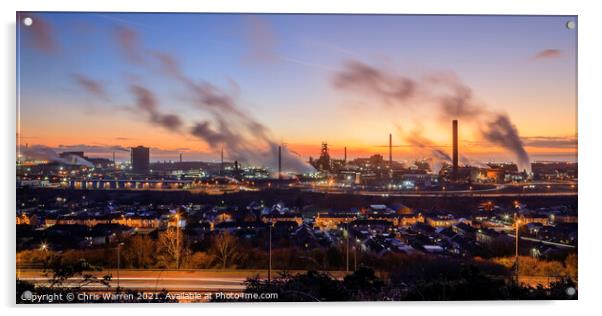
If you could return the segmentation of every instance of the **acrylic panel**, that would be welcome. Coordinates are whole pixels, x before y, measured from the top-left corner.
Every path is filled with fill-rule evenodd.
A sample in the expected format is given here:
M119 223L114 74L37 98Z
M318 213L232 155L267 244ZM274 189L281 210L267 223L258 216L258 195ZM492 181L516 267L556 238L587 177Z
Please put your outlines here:
M163 13L17 12L16 278L18 303L118 303L356 301L577 299L577 290L577 16Z

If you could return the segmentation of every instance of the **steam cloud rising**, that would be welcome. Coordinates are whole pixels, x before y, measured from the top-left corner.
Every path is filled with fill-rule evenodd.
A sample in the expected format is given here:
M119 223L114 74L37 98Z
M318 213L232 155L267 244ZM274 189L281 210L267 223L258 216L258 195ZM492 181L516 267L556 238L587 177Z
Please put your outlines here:
M431 141L423 136L417 131L412 131L405 139L408 143L419 148L423 149L427 149L431 150L432 155L434 159L440 160L444 162L451 162L452 160L450 156L445 152L440 149L435 148L435 144Z
M507 115L496 115L493 121L489 122L486 129L482 133L485 139L486 139L492 143L497 144L504 148L511 150L516 156L519 166L524 166L529 164L529 157L527 153L524 149L524 146L522 141L515 126L514 126Z
M59 157L56 151L52 148L46 146L40 145L33 145L35 146L23 147L19 148L19 154L23 157L28 159L45 160L51 162L55 162L63 164L74 165L79 165L89 167L93 167L93 164L81 157L74 155L70 155L66 158Z
M465 84L455 75L451 73L438 73L429 75L423 80L415 80L405 76L396 75L361 62L353 60L346 63L344 69L336 73L332 79L333 86L343 90L366 94L381 99L387 104L392 104L406 106L409 100L419 96L433 99L437 102L439 116L448 121L452 119L461 119L465 121L474 122L480 126L481 136L490 143L497 145L513 153L520 168L530 169L529 158L517 129L507 115L492 112L474 98L472 89ZM431 142L417 134L413 134L405 138L409 143L421 148L429 147ZM433 150L432 154L436 159L449 160L449 155L439 150Z
M136 99L136 110L144 113L150 122L173 132L189 134L203 141L216 150L223 146L228 157L243 162L271 166L275 166L278 143L274 139L267 127L237 106L236 93L226 91L207 81L192 79L182 70L174 57L162 52L149 52L141 47L138 35L134 30L126 27L118 27L115 32L115 42L122 52L126 60L133 64L154 71L158 68L161 73L181 84L192 97L194 107L202 111L205 117L186 127L180 113L169 113L161 110L153 92L139 83L130 85L130 91ZM474 98L472 89L451 73L435 73L419 80L380 69L357 60L349 60L343 69L335 73L331 81L335 88L358 93L377 98L387 105L408 106L414 98L428 98L437 101L439 116L448 120L455 118L474 122L479 126L483 138L510 151L516 156L519 166L528 168L529 158L516 128L507 115L491 112ZM267 57L270 53L269 47L274 44L268 28L259 20L251 20L251 36L257 45L252 53L258 57ZM286 169L301 171L310 170L309 165L283 146L283 159ZM89 92L99 97L107 96L104 87L91 79L80 76L75 78L79 85ZM432 148L428 140L408 137L407 141L420 148ZM432 155L437 159L449 161L449 155L438 149L432 149ZM555 57L559 52L547 51L538 57ZM48 33L52 30L46 27L42 30ZM231 81L232 85L237 88L236 82Z
M346 65L345 69L336 74L333 80L334 86L340 89L353 90L367 94L367 95L379 98L387 104L405 104L416 92L416 82L409 78L401 76L396 76L385 72L358 61L348 61Z
M182 84L192 93L195 107L211 114L213 120L203 120L196 122L190 130L190 134L202 140L216 150L222 145L230 158L246 163L269 166L275 169L277 161L277 153L278 143L270 136L269 129L260 122L240 109L235 102L235 97L210 83L205 81L194 81L183 72L173 57L163 53L155 55L165 73ZM311 170L306 163L283 147L282 153L285 169L302 172Z
M132 85L131 88L132 93L136 96L137 100L137 105L139 109L148 114L150 121L159 125L171 131L179 131L182 124L182 121L178 115L172 114L164 114L159 112L157 104L153 93L149 90L139 85Z
M141 47L137 32L129 28L119 27L114 34L116 43L122 52L126 60L133 65L143 67L147 70L156 71L179 84L192 96L192 106L200 111L204 117L188 126L180 113L170 113L161 108L153 91L139 83L130 84L129 90L135 98L136 104L134 111L144 114L149 122L172 132L183 133L190 135L203 141L216 151L223 147L226 156L230 159L249 164L253 164L275 168L277 164L277 155L279 143L271 135L269 129L259 121L243 111L237 104L237 96L235 92L226 91L207 81L191 79L181 68L179 64L173 56L163 52L149 52ZM286 147L282 147L283 169L299 172L311 171L310 166L299 157L290 152ZM260 32L263 26L257 21L251 21L255 24L253 36L268 41L265 32ZM88 91L98 96L100 90L93 87L87 82L81 82L77 82ZM236 92L238 87L235 81L230 81Z

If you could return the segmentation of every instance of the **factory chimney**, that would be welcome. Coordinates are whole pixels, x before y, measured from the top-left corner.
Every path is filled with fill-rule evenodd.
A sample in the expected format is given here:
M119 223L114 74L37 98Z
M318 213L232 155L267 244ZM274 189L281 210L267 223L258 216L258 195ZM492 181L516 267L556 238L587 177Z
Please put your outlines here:
M389 134L389 166L392 166L392 134Z
M281 146L278 146L278 179L281 180L282 178L282 161L281 150Z
M458 172L458 120L454 120L452 121L453 131L453 153L452 157L453 161L453 173L452 175L454 180L458 179L457 178Z
M344 162L348 161L347 160L347 148L345 145L344 150Z
M179 156L179 161L181 164L183 160L182 157L182 153L180 153Z
M223 175L224 173L224 154L223 145L221 148L221 156L220 171L220 175Z

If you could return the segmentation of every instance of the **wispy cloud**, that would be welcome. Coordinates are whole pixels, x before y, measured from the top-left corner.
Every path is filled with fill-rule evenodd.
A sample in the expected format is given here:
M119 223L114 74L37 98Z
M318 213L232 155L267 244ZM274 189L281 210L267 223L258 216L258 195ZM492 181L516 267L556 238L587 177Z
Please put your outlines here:
M333 67L326 65L302 60L290 57L283 56L279 56L280 60L295 64L323 70L331 72L337 71L337 69Z
M126 26L126 25L131 26L139 27L150 30L155 31L160 31L161 29L160 27L156 27L152 25L135 21L129 19L121 18L122 15L113 13L111 14L106 14L96 13L95 15L106 20L114 22L119 25Z
M103 84L96 80L90 78L84 75L75 73L77 74L71 74L76 83L89 93L97 97L102 99L109 100L109 97Z
M26 17L30 17L33 22L30 26L26 26L22 27L23 32L26 32L30 34L30 42L35 48L44 53L52 54L53 53L57 53L60 49L59 44L56 39L54 28L51 23L38 15L25 13L19 13L18 17L20 21Z
M141 45L139 41L139 37L137 32L130 28L124 26L120 26L115 29L115 37L119 47L122 52L128 61L132 63L143 63L143 55L141 49Z
M129 148L124 147L119 145L92 145L82 144L64 145L60 144L54 149L58 151L81 151L91 153L104 153L116 151L129 152Z
M551 148L577 148L578 142L575 136L558 137L538 136L533 137L523 137L523 140L526 146L530 147Z
M260 61L268 61L272 62L277 60L277 56L275 52L276 44L276 37L272 28L268 21L263 18L263 17L255 15L251 15L246 18L246 35L249 47L249 55L252 59Z
M556 49L545 49L535 54L532 58L534 60L539 60L554 59L559 58L564 56L564 54L562 50Z

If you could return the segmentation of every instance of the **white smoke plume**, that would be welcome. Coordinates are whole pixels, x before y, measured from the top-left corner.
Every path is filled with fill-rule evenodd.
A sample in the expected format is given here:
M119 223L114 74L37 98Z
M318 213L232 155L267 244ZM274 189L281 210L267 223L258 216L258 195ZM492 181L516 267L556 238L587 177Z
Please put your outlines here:
M413 79L407 76L394 74L387 70L377 68L357 60L346 62L343 70L335 73L332 79L332 84L336 88L361 94L366 94L383 100L385 104L407 106L411 104L411 100L419 96L435 100L438 105L438 116L447 121L455 119L461 119L466 122L473 122L479 126L481 135L486 141L499 146L513 153L519 166L524 169L530 170L529 156L519 135L518 130L507 115L493 112L475 99L472 89L452 73L433 73L420 80ZM409 136L406 140L420 148L424 148L424 139L413 139ZM437 158L444 160L449 157L446 153L433 150L432 155Z

